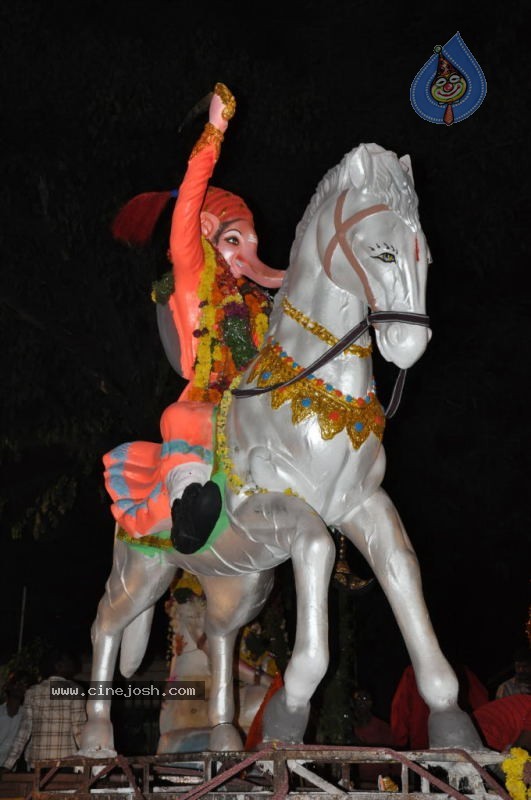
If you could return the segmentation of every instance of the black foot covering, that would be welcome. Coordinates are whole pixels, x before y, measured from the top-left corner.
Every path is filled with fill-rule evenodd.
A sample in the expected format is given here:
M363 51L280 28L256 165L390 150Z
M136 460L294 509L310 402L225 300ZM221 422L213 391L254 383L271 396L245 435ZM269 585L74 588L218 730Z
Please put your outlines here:
M209 480L204 486L198 483L193 483L186 487L181 498L174 501L172 508L172 523L171 538L174 548L184 554L190 554L201 548L207 540L215 526L222 508L221 494L218 485Z

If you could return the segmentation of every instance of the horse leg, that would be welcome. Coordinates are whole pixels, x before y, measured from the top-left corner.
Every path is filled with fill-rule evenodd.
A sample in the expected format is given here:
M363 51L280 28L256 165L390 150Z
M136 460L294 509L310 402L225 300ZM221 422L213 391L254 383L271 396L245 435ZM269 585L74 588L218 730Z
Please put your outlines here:
M423 595L418 560L396 509L386 492L380 488L341 523L340 530L355 545L368 561L389 601L409 653L420 693L430 709L429 726L430 747L465 747L472 750L485 749L470 717L457 706L458 682L454 672L441 650L431 623Z
M297 516L297 523L290 542L292 563L294 572L297 604L297 618L294 648L284 676L284 687L274 694L265 709L263 721L263 741L279 741L287 743L301 743L309 720L311 698L326 673L329 662L328 637L328 589L335 556L335 546L327 528L320 517L304 508Z
M175 571L175 565L161 562L158 554L154 557L146 556L115 537L112 569L92 627L93 656L92 661L91 681L93 685L103 682L110 686L113 680L117 656L124 629L140 616L147 612L141 627L145 630L145 622L149 617L149 610L168 588ZM115 756L113 732L110 716L111 699L107 698L89 697L86 708L87 718L81 737L80 754L92 757ZM129 660L125 656L124 663Z
M235 707L233 676L233 663L235 640L241 628L256 617L263 607L272 589L274 572L270 569L259 572L243 574L234 577L200 576L200 580L205 592L207 603L205 623L211 671L211 687L209 703L209 721L211 725L210 741L209 746L212 751L242 750L242 742L240 734L234 725Z

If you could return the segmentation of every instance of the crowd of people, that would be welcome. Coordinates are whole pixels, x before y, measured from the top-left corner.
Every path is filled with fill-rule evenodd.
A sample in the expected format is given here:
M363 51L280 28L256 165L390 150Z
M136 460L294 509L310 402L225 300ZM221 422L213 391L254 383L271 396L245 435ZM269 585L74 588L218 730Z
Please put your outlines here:
M54 650L47 658L40 671L44 678L31 686L29 673L18 671L9 675L3 687L3 702L0 706L0 774L17 769L31 771L37 761L66 758L77 753L81 733L86 717L83 699L75 694L53 693L52 686L79 686L73 680L75 664L70 654ZM486 747L508 753L515 747L531 752L531 649L519 648L514 655L514 675L497 686L492 698L480 679L465 665L454 665L460 685L460 705L471 714ZM412 751L429 750L428 709L418 691L412 666L408 665L401 676L394 693L388 721L373 714L373 695L368 689L357 688L353 694L351 707L352 731L352 745L366 747L381 747ZM384 777L378 764L359 764L356 775L356 785L360 788L382 788L388 790L399 777L399 768L390 765Z
M531 648L520 647L514 652L513 663L514 674L510 678L498 685L492 699L487 689L473 671L463 664L453 664L459 682L459 700L461 707L470 714L486 747L501 752L508 752L513 748L521 748L529 752L531 748ZM353 697L353 744L370 747L389 747L399 750L422 751L429 749L429 709L418 691L413 668L411 664L405 668L395 690L391 705L389 721L380 719L372 713L372 694L366 689L357 689ZM364 764L358 774L359 780L368 787L375 784L375 768ZM526 778L531 787L531 769Z
M55 650L46 656L41 667L43 680L28 686L28 675L19 671L8 676L4 690L5 701L0 707L0 773L24 766L29 770L33 769L36 762L51 759L63 759L75 754L79 748L79 738L86 719L84 698L71 693L67 694L57 691L64 687L82 689L72 679L76 671L75 661L69 653Z

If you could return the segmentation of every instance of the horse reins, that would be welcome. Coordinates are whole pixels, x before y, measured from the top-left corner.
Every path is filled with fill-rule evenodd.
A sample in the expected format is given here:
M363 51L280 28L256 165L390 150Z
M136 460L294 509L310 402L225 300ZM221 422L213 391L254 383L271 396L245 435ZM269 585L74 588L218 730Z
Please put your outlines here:
M308 366L304 368L289 380L264 387L241 389L233 389L232 393L235 397L242 398L261 395L273 391L286 388L294 383L311 375L341 353L368 331L371 325L380 322L401 322L429 327L429 317L424 314L389 310L371 312L324 353ZM370 305L375 304L365 273L354 253L346 245L345 234L349 228L368 216L373 214L391 210L388 206L381 204L375 205L357 212L346 220L341 220L343 206L347 191L343 191L338 198L334 214L336 232L326 248L323 267L329 278L331 261L335 247L339 244L345 255L361 281ZM393 388L390 401L385 411L386 418L393 417L399 406L403 391L407 370L400 369Z

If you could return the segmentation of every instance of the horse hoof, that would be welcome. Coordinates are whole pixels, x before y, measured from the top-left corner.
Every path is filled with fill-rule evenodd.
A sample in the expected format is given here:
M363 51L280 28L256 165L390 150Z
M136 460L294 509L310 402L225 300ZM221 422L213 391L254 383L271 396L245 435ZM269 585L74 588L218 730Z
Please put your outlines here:
M243 751L243 742L236 728L230 723L222 723L215 726L210 733L209 749L214 752L239 751Z
M285 688L281 688L272 698L266 706L263 719L263 742L281 742L287 744L295 744L302 743L308 722L310 711L310 706L308 702L304 707L292 711L287 706Z
M441 711L433 711L429 717L429 735L430 749L454 747L462 748L472 751L480 751L486 749L468 714L459 708L454 708Z
M112 758L118 754L114 748L113 728L111 723L107 721L91 720L86 723L81 735L80 748L77 754L89 758Z

